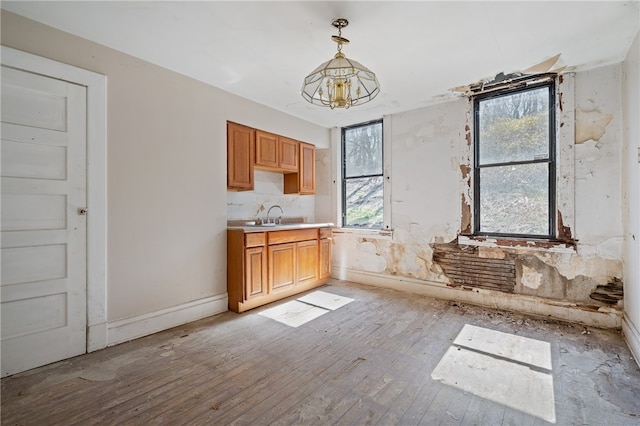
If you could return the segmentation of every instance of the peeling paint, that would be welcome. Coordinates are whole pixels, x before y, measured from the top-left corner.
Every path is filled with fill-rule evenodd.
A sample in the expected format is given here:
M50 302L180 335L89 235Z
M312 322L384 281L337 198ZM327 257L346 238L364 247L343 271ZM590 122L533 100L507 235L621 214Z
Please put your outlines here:
M542 282L542 274L533 269L523 265L522 268L522 275L521 282L523 286L533 289L537 289L541 286Z
M461 233L466 234L471 234L471 208L470 204L466 200L464 194L462 194L461 201L461 206L462 206L461 210L462 214L461 221Z
M470 128L469 124L466 124L465 127L465 137L467 144L467 146L471 146L472 140Z
M558 103L560 111L563 112L563 93L561 92L559 92L559 101ZM561 124L561 125L562 126L564 123Z
M512 239L480 236L468 236L469 240L485 243L489 243L495 247L510 247L517 248L521 247L528 248L570 248L575 246L575 241L561 241L539 240Z
M621 153L621 125L618 108L619 66L604 70L578 73L574 88L574 74L562 76L548 74L541 78L557 78L558 113L558 143L556 227L557 239L543 240L473 236L473 107L469 98L400 115L394 119L393 136L398 143L392 148L394 164L392 237L386 238L369 238L367 242L357 242L363 234L339 235L334 252L334 267L338 273L366 272L360 276L376 284L388 278L390 286L420 292L425 289L450 296L453 286L459 294L477 293L488 300L512 300L512 293L531 300L543 312L559 309L571 311L564 316L573 320L580 317L580 311L607 313L619 317L622 304L609 304L589 297L600 286L606 286L612 277L621 277L624 239L620 232L619 209L621 201L618 164ZM470 270L472 264L483 266L504 263L513 261L513 290L499 289L490 293L475 284L479 275ZM460 246L446 259L434 247L448 242ZM433 182L426 190L417 195L415 182ZM576 141L587 136L595 141L576 145ZM454 276L452 268L467 272L468 276ZM575 132L576 111L579 119L577 138ZM402 142L411 140L411 150L406 149ZM464 245L474 247L472 252L463 250ZM466 256L464 261L453 257L459 254ZM492 270L483 277L498 275ZM429 160L429 167L425 167L425 158ZM439 128L448 133L440 135Z
M599 141L605 133L607 127L613 119L613 115L609 114L604 114L597 110L586 111L581 108L576 108L575 139L575 143L580 144L590 140Z
M486 247L480 246L478 252L478 257L482 258L493 259L504 259L506 255L502 249L495 247Z
M558 239L562 241L572 241L572 234L571 229L569 226L565 226L564 227L562 214L560 210L557 210L557 215Z
M467 180L469 178L471 170L471 168L469 165L465 164L461 164L459 167L462 174L463 179Z
M609 304L613 305L623 300L624 294L623 284L622 280L614 276L606 285L598 285L596 289L590 296L592 299L600 301Z

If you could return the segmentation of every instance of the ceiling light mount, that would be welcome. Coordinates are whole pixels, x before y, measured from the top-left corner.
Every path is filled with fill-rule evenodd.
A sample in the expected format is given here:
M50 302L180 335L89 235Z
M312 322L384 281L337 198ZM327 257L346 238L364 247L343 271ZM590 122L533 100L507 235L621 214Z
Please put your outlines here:
M343 18L337 18L332 21L333 26L338 29L339 34L331 37L333 41L338 44L338 51L341 51L343 44L348 44L349 40L343 37L341 32L344 27L348 26L349 23L347 19Z
M346 18L336 18L331 23L338 31L338 35L334 35L330 38L338 44L334 58L322 64L305 78L302 89L302 96L309 102L313 104L326 107L347 109L352 106L362 104L370 101L377 96L380 90L379 84L374 73L356 61L347 58L342 52L342 46L348 44L349 40L342 36L342 29L350 24Z

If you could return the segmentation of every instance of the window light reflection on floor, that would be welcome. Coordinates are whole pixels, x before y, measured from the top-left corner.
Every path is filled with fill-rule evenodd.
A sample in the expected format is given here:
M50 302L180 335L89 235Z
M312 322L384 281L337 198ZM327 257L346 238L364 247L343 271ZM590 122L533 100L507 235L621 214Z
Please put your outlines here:
M339 308L353 301L353 299L317 290L295 300L286 302L260 312L259 315L275 320L291 327L297 327L306 323L328 312Z
M431 374L433 379L462 390L542 419L552 423L556 422L550 344L546 342L466 324Z

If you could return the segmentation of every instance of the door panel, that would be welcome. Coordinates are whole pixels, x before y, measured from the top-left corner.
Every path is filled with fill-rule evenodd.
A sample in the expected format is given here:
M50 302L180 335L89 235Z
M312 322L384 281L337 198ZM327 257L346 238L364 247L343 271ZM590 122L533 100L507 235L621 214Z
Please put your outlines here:
M2 182L1 263L2 377L86 352L86 217L79 214L79 210L86 207L86 87L2 66L2 105L1 178Z

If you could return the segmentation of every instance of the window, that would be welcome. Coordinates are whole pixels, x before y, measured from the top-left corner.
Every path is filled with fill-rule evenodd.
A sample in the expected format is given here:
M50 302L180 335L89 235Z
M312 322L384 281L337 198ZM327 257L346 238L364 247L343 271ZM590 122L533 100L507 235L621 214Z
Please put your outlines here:
M475 125L474 200L474 228L477 235L487 235L542 238L555 238L555 92L553 80L518 89L502 90L476 96L474 100Z
M383 172L383 129L382 120L343 128L342 133L342 226L349 227L382 229L384 221L384 204L383 189L384 185Z

